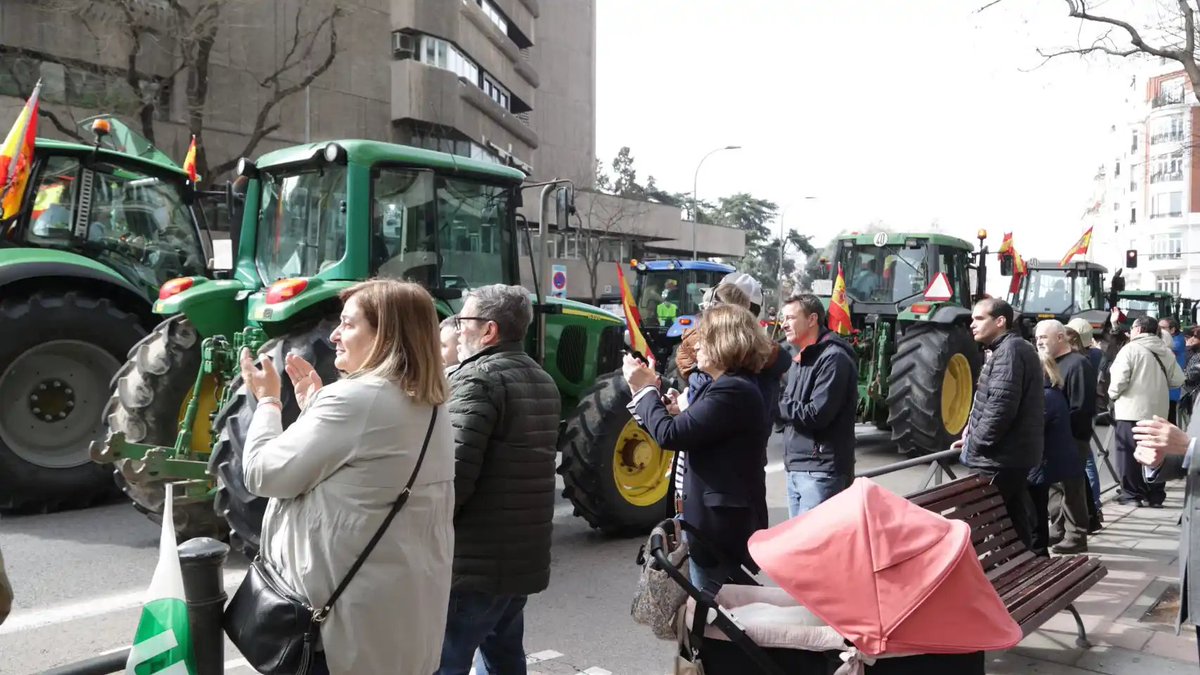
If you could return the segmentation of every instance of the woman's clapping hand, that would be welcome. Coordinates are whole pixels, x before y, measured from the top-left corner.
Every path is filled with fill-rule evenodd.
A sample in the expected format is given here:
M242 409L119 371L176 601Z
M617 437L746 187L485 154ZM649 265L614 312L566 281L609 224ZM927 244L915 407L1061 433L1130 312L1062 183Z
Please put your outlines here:
M253 356L248 348L242 348L240 363L243 380L249 390L257 400L269 397L279 397L281 386L280 374L269 357L262 359L261 368L255 366Z
M321 378L310 363L298 355L289 353L286 358L285 369L294 386L294 392L300 409L304 410L323 385Z

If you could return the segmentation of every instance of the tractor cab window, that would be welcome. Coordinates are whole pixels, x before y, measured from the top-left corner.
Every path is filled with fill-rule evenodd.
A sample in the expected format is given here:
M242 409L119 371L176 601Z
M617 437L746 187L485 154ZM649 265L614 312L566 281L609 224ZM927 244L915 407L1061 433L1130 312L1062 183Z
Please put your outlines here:
M931 276L925 260L927 251L924 246L913 248L897 246L874 247L874 246L848 248L842 257L842 268L846 283L846 292L851 299L866 303L892 303L901 301L923 292L928 286Z
M1033 270L1027 283L1024 300L1021 304L1022 311L1029 313L1049 313L1056 314L1071 313L1092 308L1094 292L1087 273L1077 273L1073 270Z
M94 162L81 172L79 160L67 157L50 157L43 167L36 186L27 238L30 243L48 246L70 246L119 270L128 278L149 287L156 287L173 277L203 274L206 266L192 212L182 199L182 180L171 181L141 172L124 165ZM90 203L81 221L73 211L81 181L90 183Z
M642 320L646 326L670 327L678 316L696 316L701 310L700 305L707 290L719 284L725 273L720 271L680 270L650 270L638 272L635 295Z
M437 283L437 254L435 222L434 177L433 172L384 168L379 170L373 188L371 249L374 266L379 275L416 282L432 288Z
M511 223L511 191L507 187L458 178L439 178L436 193L438 236L441 252L440 286L465 290L485 285L501 283L510 284L515 282L515 245Z
M1152 299L1119 298L1117 306L1124 311L1129 319L1132 320L1142 316L1148 315L1157 317L1159 313L1158 303Z
M268 283L285 277L313 276L335 265L344 257L346 237L346 168L341 166L327 166L320 170L313 168L277 173L264 171L261 176L262 192L256 250L256 265L263 280Z

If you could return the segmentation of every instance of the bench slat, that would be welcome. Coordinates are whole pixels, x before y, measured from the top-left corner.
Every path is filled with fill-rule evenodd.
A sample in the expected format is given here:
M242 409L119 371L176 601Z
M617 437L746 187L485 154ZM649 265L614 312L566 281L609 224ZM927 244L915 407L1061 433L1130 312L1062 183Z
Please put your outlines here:
M1090 572L1087 564L1076 564L1074 565L1064 565L1055 569L1060 573L1048 575L1033 587L1027 589L1011 601L1005 604L1010 607L1010 613L1019 624L1036 613L1040 609L1072 588ZM1086 559L1079 562L1087 563Z
M1101 579L1107 575L1107 569L1097 561L1095 566L1089 566L1089 572L1072 587L1067 589L1060 595L1029 616L1023 621L1018 622L1022 629L1023 635L1028 635L1038 628L1050 618L1071 604Z
M928 508L927 505L945 497L963 492L967 492L987 484L978 475L972 474L941 485L925 489L908 495L907 499L924 508Z

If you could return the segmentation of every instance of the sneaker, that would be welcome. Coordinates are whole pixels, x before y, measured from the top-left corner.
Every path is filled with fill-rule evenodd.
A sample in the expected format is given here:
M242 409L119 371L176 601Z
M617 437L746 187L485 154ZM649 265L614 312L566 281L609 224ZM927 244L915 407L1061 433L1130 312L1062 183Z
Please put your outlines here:
M1049 536L1047 543L1048 546L1053 546L1059 544L1064 538L1064 533L1054 533Z
M1086 543L1060 543L1050 548L1052 553L1060 555L1086 553L1088 550Z

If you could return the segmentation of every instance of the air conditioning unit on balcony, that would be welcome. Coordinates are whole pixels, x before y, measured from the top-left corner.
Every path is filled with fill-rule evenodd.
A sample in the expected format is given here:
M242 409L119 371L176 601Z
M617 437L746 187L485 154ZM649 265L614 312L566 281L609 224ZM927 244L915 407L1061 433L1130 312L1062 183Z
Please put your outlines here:
M396 31L392 33L392 50L394 58L410 58L416 53L417 47L417 36L410 33Z

